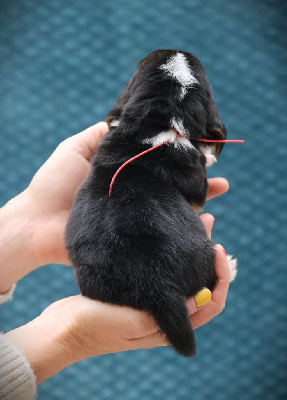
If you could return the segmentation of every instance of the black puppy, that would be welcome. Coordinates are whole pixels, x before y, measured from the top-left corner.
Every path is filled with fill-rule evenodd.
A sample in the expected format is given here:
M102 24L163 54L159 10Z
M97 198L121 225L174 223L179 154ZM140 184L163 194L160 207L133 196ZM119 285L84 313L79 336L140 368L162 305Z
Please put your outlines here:
M114 304L130 306L140 310L145 310L153 316L160 329L177 352L185 356L195 355L195 341L185 302L205 286L212 290L217 282L214 272L214 243L208 238L204 227L195 209L201 209L205 201L208 187L205 164L211 164L215 159L211 151L212 146L217 156L224 145L211 143L205 144L195 139L225 139L226 131L214 103L209 82L198 59L186 52L167 50L158 50L142 60L133 76L109 113L107 119L111 128L94 154L91 172L77 193L66 231L66 246L75 269L76 278L82 294L90 298ZM147 152L127 164L115 175L116 171L128 160L154 146L154 150Z

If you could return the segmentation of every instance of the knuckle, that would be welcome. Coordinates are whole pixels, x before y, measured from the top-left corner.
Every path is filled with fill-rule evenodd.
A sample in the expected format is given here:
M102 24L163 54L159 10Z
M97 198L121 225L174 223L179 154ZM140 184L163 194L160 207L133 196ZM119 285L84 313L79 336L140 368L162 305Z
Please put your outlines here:
M66 147L71 143L71 139L73 138L69 137L65 139L60 143L59 142L58 148L59 148L61 149Z

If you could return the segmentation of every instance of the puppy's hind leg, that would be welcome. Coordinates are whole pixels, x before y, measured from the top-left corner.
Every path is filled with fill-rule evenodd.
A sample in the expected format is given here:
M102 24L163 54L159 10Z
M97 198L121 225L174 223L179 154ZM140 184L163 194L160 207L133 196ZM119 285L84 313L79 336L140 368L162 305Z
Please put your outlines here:
M227 255L227 260L230 270L230 282L232 282L235 278L237 274L237 259L233 259L232 256L233 255Z

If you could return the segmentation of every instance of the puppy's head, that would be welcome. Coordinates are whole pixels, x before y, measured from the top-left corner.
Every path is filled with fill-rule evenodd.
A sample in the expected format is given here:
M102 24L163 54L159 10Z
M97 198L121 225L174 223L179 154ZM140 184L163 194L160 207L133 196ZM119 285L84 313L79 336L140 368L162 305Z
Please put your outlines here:
M199 148L206 147L213 147L216 155L220 153L223 147L222 143L209 143L203 144L195 139L221 140L226 138L226 129L219 116L212 94L211 87L201 64L198 59L189 53L175 50L159 50L150 54L140 62L136 71L117 100L107 117L107 121L111 127L117 126L122 122L133 122L139 125L155 123L158 127L162 125L170 127L176 125L182 127L183 134L189 137L195 147Z

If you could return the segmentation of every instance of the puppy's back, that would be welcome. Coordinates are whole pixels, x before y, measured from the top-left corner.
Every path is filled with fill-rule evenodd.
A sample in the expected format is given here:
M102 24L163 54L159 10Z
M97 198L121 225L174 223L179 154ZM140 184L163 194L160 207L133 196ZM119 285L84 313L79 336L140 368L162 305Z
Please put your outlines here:
M204 286L209 286L211 290L215 283L213 271L213 255L212 242L207 239L204 229L197 215L179 192L137 165L127 167L125 174L120 175L112 197L100 193L106 191L109 176L99 184L97 170L92 170L90 177L79 192L66 230L66 245L75 269L75 274L82 294L88 297L110 303L130 306L150 313L175 349L183 355L193 355L195 351L194 335L188 317L185 299L194 295ZM97 186L97 192L92 190Z

